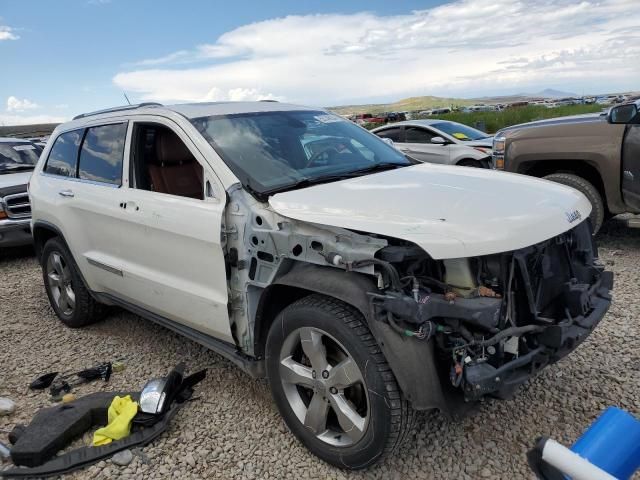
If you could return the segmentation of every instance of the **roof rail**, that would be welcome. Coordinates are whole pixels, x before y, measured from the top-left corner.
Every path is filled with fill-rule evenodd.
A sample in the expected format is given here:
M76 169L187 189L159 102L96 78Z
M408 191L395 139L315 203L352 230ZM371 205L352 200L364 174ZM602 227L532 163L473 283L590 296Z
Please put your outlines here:
M128 105L110 108L91 112L80 114L72 118L75 120L91 116L107 113L130 110L148 106L163 106L162 104L155 102L143 102L143 103L132 105Z

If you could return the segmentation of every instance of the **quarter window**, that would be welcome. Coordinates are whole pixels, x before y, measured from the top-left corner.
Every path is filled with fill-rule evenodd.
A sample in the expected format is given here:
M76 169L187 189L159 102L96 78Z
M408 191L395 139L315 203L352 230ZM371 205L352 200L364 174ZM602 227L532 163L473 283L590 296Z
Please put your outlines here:
M73 130L75 131L66 132L57 137L49 155L44 171L50 174L68 177L75 177L77 159L78 155L78 150L82 137L83 130Z
M432 139L435 135L428 131L424 129L416 127L406 127L405 130L406 143L430 143Z
M79 178L99 182L121 186L124 149L127 127L127 123L119 123L88 128L80 151L79 168Z

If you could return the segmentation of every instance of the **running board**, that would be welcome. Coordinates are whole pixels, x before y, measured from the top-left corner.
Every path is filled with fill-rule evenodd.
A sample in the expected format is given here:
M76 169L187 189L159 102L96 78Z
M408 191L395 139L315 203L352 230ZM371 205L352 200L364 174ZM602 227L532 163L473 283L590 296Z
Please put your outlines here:
M117 305L143 318L158 324L202 345L229 360L252 377L255 378L264 378L266 375L264 362L261 360L257 360L243 354L233 345L205 334L194 329L178 323L156 314L122 299L106 293L92 292L94 297L100 302L110 305Z

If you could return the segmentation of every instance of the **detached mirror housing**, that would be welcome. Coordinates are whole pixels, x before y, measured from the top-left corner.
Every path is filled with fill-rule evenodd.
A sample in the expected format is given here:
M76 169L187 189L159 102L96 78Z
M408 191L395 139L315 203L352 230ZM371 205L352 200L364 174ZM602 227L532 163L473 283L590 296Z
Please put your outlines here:
M614 124L626 124L632 121L638 114L638 106L634 103L630 104L626 104L617 106L611 108L607 117L608 122Z
M443 145L448 143L443 137L439 136L436 136L432 138L431 141L432 144L436 144Z

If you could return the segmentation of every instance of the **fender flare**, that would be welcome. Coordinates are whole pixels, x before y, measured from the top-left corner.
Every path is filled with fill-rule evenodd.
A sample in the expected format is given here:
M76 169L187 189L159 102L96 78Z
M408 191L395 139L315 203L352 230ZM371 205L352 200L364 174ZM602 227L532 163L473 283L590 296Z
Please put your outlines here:
M362 314L385 357L406 399L410 401L413 407L418 410L427 410L436 408L447 414L451 413L451 402L447 401L437 369L433 340L425 342L412 338L402 338L386 324L374 318L374 313L371 308L368 293L378 290L372 278L355 272L346 272L336 268L296 262L293 268L273 282L262 294L258 308L258 315L256 319L256 328L260 328L261 313L270 301L270 289L276 286L284 286L321 294L337 299L353 306Z

